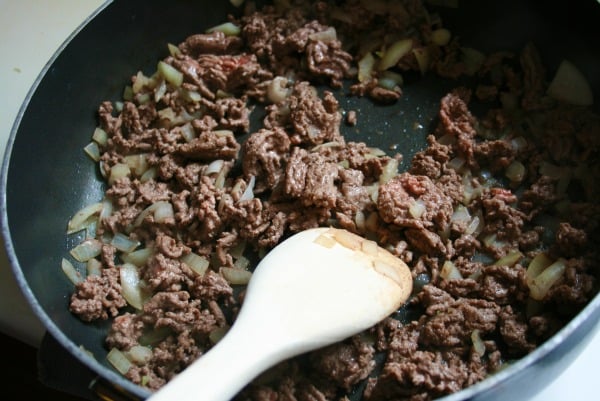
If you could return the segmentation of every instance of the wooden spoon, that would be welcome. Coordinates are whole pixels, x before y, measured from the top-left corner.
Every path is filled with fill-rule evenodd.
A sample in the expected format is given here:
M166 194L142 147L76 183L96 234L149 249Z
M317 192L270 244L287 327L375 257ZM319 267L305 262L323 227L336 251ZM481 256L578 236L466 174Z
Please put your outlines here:
M398 309L408 298L412 290L412 276L405 263L375 243L344 230L331 228L316 228L297 233L275 247L258 265L249 283L242 307L234 323L226 335L210 350L150 397L148 401L184 401L188 400L219 401L230 400L248 383L265 370L288 358L340 341L371 327Z

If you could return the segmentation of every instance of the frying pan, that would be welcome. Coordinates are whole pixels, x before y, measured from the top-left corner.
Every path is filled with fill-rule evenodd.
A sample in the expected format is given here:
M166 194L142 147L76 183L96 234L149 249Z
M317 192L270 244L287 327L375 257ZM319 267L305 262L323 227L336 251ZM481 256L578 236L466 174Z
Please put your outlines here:
M95 127L97 107L102 100L119 100L130 76L139 70L149 73L155 69L157 60L166 56L166 43L179 43L187 36L223 22L227 14L239 12L228 1L178 0L167 2L155 0L130 0L107 3L74 34L45 68L23 105L10 136L2 169L1 192L1 223L8 256L19 285L39 318L53 337L80 362L131 396L142 399L149 395L148 391L125 379L108 365L103 341L109 323L84 324L67 310L68 296L73 288L60 274L60 260L81 238L65 236L66 221L81 207L101 199L104 188L96 167L82 151ZM442 9L442 18L465 45L485 51L498 50L519 50L530 40L539 48L544 64L552 71L563 57L573 61L589 80L597 95L600 88L600 52L596 40L600 35L600 4L592 0L572 2L533 2L511 1L481 2L464 0L458 9ZM458 83L427 76L405 85L404 95L396 105L383 107L359 98L340 99L342 108L360 110L358 125L342 132L350 140L359 140L386 149L395 144L406 162L422 148L439 106L439 99ZM535 351L487 380L448 397L443 400L465 400L526 399L555 377L581 352L595 329L600 315L600 295L594 298L569 324ZM81 346L95 354L93 359ZM394 126L394 135L388 134Z

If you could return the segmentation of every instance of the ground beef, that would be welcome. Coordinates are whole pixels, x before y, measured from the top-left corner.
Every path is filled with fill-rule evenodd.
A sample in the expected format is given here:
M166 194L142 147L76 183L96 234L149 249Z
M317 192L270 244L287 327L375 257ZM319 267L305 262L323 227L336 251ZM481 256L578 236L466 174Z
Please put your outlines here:
M134 364L125 377L155 391L208 350L233 323L243 302L244 286L228 281L227 268L250 274L257 260L288 235L309 228L328 225L339 226L377 241L410 266L415 282L413 296L401 310L363 333L331 346L285 361L246 387L236 400L348 400L351 395L367 400L429 400L453 393L487 378L509 361L526 355L566 324L597 293L598 239L600 209L596 203L600 118L588 110L559 103L544 95L547 78L534 45L528 43L519 56L505 51L488 55L477 71L461 62L461 46L457 37L444 46L431 45L431 30L442 27L439 19L432 20L420 0L387 3L385 13L360 1L340 2L319 1L252 9L231 21L241 27L239 37L216 32L190 35L164 61L182 74L179 86L159 74L149 77L136 73L121 107L107 101L98 106L98 125L107 140L99 140L101 173L106 177L105 208L95 226L96 238L104 242L96 259L101 268L77 284L70 298L70 310L85 322L112 319L105 346L126 352L139 345L152 351L148 361ZM404 90L388 81L396 74L410 71L426 72L457 79L464 75L486 79L472 87L459 86L440 100L439 114L422 150L416 152L405 171L397 171L403 156L345 139L340 130L344 113L334 90L349 78L349 92L392 107ZM429 49L430 65L424 71L412 51L388 71L372 70L366 78L357 72L357 63L366 55L363 37L385 49L394 38L384 34L392 31L411 39L416 53ZM530 262L540 255L565 267L553 286L539 299L531 299ZM125 262L138 267L140 310L128 304L119 272ZM110 240L118 233L139 244L134 253L118 249ZM487 111L477 115L471 111L471 95L487 104ZM494 101L511 98L519 111L496 107ZM346 124L356 125L359 108L346 113ZM257 127L251 127L250 115L265 110ZM523 165L521 176L507 173Z

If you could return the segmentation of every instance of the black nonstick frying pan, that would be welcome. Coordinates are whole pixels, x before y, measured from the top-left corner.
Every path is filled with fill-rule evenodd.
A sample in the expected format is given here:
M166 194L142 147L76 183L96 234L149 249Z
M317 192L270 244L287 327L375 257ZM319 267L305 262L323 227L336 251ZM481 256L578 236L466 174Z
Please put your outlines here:
M66 309L71 286L60 274L60 259L79 241L65 234L66 221L80 208L103 197L103 185L95 166L82 151L95 127L97 106L105 99L118 100L131 75L140 70L153 71L157 60L165 56L167 43L179 43L187 36L224 21L228 13L239 12L229 1L177 0L168 2L152 0L131 0L108 3L79 30L45 69L27 99L11 133L2 170L2 230L13 269L22 290L51 335L83 364L134 397L145 398L150 393L125 379L108 365L103 341L109 324L84 324ZM442 19L466 45L486 51L504 49L518 51L530 40L538 47L545 65L553 70L564 57L573 61L588 79L596 94L600 94L600 51L597 40L600 35L600 4L593 0L579 0L574 2L514 1L477 2L464 0L459 7L442 10ZM342 108L361 110L359 124L343 133L350 139L363 141L383 149L395 145L406 161L425 145L425 137L439 106L439 99L457 83L427 76L405 85L404 95L394 107L377 105L364 99L351 98L342 100ZM600 318L600 296L596 296L566 327L531 354L481 383L444 399L449 400L465 400L526 399L559 374L581 351ZM97 356L93 359L81 349L80 345ZM388 134L393 125L394 137Z

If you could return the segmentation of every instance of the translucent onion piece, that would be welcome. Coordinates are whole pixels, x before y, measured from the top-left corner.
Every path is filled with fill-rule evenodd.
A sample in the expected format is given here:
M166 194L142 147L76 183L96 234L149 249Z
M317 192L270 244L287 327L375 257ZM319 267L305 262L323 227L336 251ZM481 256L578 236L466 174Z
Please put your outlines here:
M462 275L458 269L452 261L446 260L448 261L445 261L440 272L440 275L444 280L462 279Z
M172 204L168 202L159 202L156 207L154 211L154 218L155 222L160 223L165 223L174 218L174 212Z
M120 373L124 375L127 373L132 366L132 362L125 356L125 354L116 348L112 348L107 355L107 359L112 366Z
M123 163L116 163L110 170L108 181L109 185L113 185L116 181L122 178L127 177L131 173L130 169L128 165Z
M93 258L88 260L86 264L86 268L87 276L101 276L102 264L98 259Z
M203 175L207 175L219 173L223 167L224 163L224 161L220 159L211 162L206 168L203 173Z
M103 206L102 202L99 202L88 205L76 212L74 216L70 219L67 225L67 234L71 234L80 231L84 229L88 226L91 217L101 212Z
M157 70L166 81L175 87L179 87L183 82L183 74L175 68L169 64L168 64L162 60L158 62Z
M309 37L311 40L325 42L323 43L331 42L337 40L337 33L335 28L333 27L328 27L326 30L318 32L312 33Z
M417 219L421 217L425 212L426 211L426 207L423 201L419 200L417 200L411 204L409 208L409 213L413 218Z
M194 129L191 124L191 123L188 122L180 127L180 131L186 142L191 142L195 137L196 139L197 135Z
M195 272L199 275L203 276L208 268L210 263L206 257L199 255L193 252L191 252L185 255L179 259L188 266Z
M387 48L378 65L379 70L385 70L394 66L412 49L413 43L412 39L408 38L406 39L401 39L395 42Z
M231 4L235 7L239 7L243 4L245 0L229 0Z
M116 233L113 237L110 243L118 250L127 253L133 252L140 244L140 241L130 239L129 237L121 233Z
M286 99L290 93L290 91L287 87L288 81L286 77L277 76L271 80L267 88L267 97L271 103L278 103Z
M471 339L473 344L473 348L476 353L480 356L484 356L486 348L480 336L480 332L478 329L474 329L471 334Z
M372 77L372 73L375 63L375 59L372 53L368 52L359 60L358 65L358 78L359 82L366 82L370 81Z
M483 223L482 219L479 215L475 215L472 219L465 231L466 234L475 236L476 237L480 234L483 228Z
M133 227L138 227L144 221L146 217L152 214L154 214L157 209L164 206L164 204L169 204L170 206L169 202L165 201L159 201L157 202L152 204L145 208L136 218L133 223ZM171 209L172 211L172 207L171 205Z
M549 266L554 262L549 258L547 254L543 252L540 252L532 259L527 268L526 273L526 279L529 286L534 279Z
M466 47L461 48L462 55L462 59L465 64L467 74L472 75L478 71L485 60L485 55L481 52L475 49Z
M124 352L124 355L132 362L138 365L143 365L151 359L153 355L152 349L146 346L140 345L135 345L128 350Z
M107 218L111 216L113 211L114 207L111 200L107 198L105 198L102 202L102 207L99 216L99 220L102 220Z
M567 267L565 259L559 257L559 259L546 268L529 283L530 295L534 300L543 300L552 286L558 281L560 280Z
M142 154L128 155L124 157L125 162L129 167L130 171L132 171L138 177L142 175L148 168L148 163L147 159L148 155L145 153L140 153Z
M99 144L100 146L104 146L107 144L108 138L108 134L102 128L98 127L96 127L94 131L92 136L92 140Z
M431 42L438 46L443 46L447 45L450 41L451 37L451 35L450 31L444 28L440 28L431 32Z
M255 176L250 176L250 178L245 190L242 194L240 198L240 201L250 200L254 198L254 194L253 192L256 180Z
M380 184L384 184L388 182L395 176L398 174L398 169L399 163L397 159L391 158L386 164L383 168L383 170L379 177L379 182Z
M121 293L129 305L139 310L142 309L144 302L144 295L141 286L139 274L137 267L135 265L128 263L124 263L120 268L120 275Z
M234 263L234 267L240 269L248 269L250 262L248 258L244 256L241 256L237 258Z
M429 47L422 47L420 48L416 48L412 50L422 75L423 75L429 70L431 63L431 52Z
M139 71L138 72L134 80L132 87L133 94L137 94L141 92L144 87L148 85L149 81L149 79L143 72Z
M154 95L154 100L155 102L159 102L166 93L167 92L167 88L166 81L161 79L159 84L155 90Z
M84 281L84 279L81 275L75 268L73 264L69 261L67 259L63 258L61 262L61 268L63 272L71 282L75 285L76 285Z
M227 22L220 24L210 28L206 30L206 33L221 32L227 36L237 36L240 34L241 30L239 26L231 22Z
M149 345L153 345L163 340L170 335L173 331L168 327L164 326L155 329L146 331L139 337L138 342L142 345L146 346Z
M175 45L171 43L169 43L167 44L168 50L170 55L175 57L181 54L181 51L178 46Z
M518 251L513 251L508 253L495 262L494 264L500 266L513 266L522 259L524 255L519 251L517 250Z
M84 151L93 161L98 162L100 159L100 150L98 144L93 141L89 143L84 147Z
M248 270L228 267L227 267L223 267L219 270L227 282L233 285L247 285L252 277L252 273Z
M567 60L563 60L559 66L555 75L548 87L547 94L556 99L575 105L588 106L593 104L593 94L588 81L578 68L574 64Z
M120 257L123 262L129 263L139 267L144 265L153 254L154 250L150 247L146 247L148 248L143 248L136 250L132 252L126 253L121 254Z
M91 238L82 242L70 250L70 254L79 262L86 262L90 259L100 255L102 247L102 243L96 239Z
M515 160L508 166L505 172L505 176L510 180L515 183L521 182L524 178L526 170L525 166L519 161Z
M451 221L460 224L468 224L471 220L471 216L467 208L463 205L458 205L453 213L451 217Z
M156 167L151 167L140 177L140 181L143 183L155 178L157 177L158 171Z

